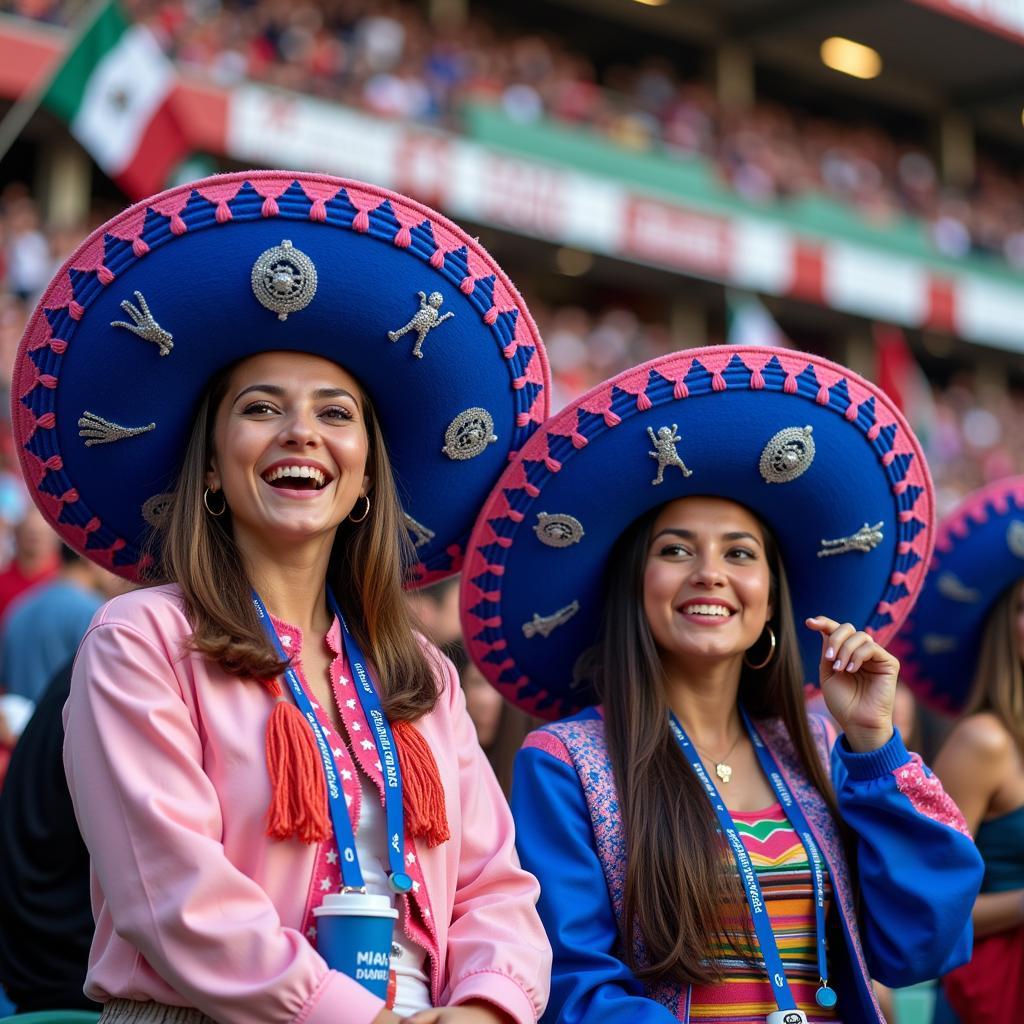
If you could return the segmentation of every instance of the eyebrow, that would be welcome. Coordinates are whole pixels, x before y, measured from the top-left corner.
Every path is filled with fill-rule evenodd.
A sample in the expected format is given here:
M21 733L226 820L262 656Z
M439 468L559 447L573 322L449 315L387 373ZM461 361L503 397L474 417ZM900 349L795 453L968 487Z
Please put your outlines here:
M278 397L285 396L285 389L281 386L269 384L254 384L242 390L235 398L235 402L247 394L258 391ZM348 390L338 387L322 387L313 392L313 398L319 400L328 398L347 397L358 404L357 400Z
M675 536L685 540L696 540L696 535L693 531L675 528L666 528L661 531L652 539L652 543L665 535ZM755 535L745 531L733 531L720 535L720 540L730 541L734 541L747 539L753 541L761 547L762 543Z

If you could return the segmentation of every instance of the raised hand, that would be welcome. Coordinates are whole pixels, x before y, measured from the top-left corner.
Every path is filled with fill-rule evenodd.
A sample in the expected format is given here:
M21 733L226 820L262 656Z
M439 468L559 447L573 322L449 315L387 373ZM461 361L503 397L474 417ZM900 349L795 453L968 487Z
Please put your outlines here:
M866 633L858 630L850 623L841 624L826 616L820 615L806 620L806 625L821 636L822 648L819 675L822 692L829 710L844 733L851 749L857 752L867 752L883 746L893 735L892 717L899 670L899 661Z

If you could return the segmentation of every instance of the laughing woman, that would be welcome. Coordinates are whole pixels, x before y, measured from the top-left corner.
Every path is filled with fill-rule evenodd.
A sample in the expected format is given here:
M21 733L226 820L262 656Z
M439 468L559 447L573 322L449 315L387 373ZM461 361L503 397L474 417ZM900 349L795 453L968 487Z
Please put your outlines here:
M687 1021L792 1023L806 1021L882 1022L869 979L904 986L964 961L970 949L970 908L980 880L981 864L960 815L891 724L899 663L882 647L920 587L931 548L931 485L917 442L886 398L866 382L823 359L783 350L727 347L674 354L645 365L599 387L553 419L522 449L480 514L464 569L463 614L469 651L506 696L537 715L571 717L531 734L518 758L512 796L521 858L542 882L541 913L555 952L548 1020L576 1024ZM804 711L804 681L818 680L841 737Z
M535 910L537 882L518 866L509 811L476 741L452 665L414 631L402 594L403 580L440 578L456 570L472 515L513 448L525 440L544 411L546 364L528 314L509 282L476 243L438 215L396 194L324 176L256 172L209 179L134 206L89 237L46 292L18 353L14 409L25 475L41 508L68 543L127 577L156 583L101 608L79 652L66 714L65 761L76 812L92 861L96 928L85 989L109 1021L244 1022L482 1024L535 1021L545 1005L550 951Z

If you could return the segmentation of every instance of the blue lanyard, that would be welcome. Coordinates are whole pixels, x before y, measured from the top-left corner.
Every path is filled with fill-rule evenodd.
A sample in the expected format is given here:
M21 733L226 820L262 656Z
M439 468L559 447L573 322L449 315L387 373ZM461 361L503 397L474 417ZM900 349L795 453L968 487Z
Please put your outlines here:
M699 754L675 715L670 713L670 726L688 762L702 784L716 814L722 832L735 859L775 1000L780 1011L796 1010L797 1006L787 979L755 868L718 790L705 769ZM828 987L825 933L824 863L803 812L792 795L773 758L754 728L745 710L740 707L743 721L762 769L805 848L811 873L815 899L816 941L819 977L819 987L815 998L820 1006L830 1007L836 1004L836 993Z
M404 820L401 773L394 738L360 648L352 635L332 593L328 591L329 606L341 625L346 657L350 669L358 682L356 692L366 719L373 727L375 743L385 782L385 810L388 835L389 888L403 894L412 888L412 880L404 869ZM309 699L294 668L290 664L283 674L298 708L308 722L316 740L326 780L330 814L339 851L344 890L365 890L365 883L359 866L353 829L332 752ZM285 662L288 658L267 610L257 593L253 591L252 598L259 618L278 656Z

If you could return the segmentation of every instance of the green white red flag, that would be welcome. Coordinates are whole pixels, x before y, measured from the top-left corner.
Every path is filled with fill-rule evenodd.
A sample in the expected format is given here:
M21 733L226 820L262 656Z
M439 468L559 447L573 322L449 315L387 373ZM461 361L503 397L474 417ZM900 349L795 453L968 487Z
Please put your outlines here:
M162 190L170 172L188 152L187 140L173 112L172 96L176 83L176 70L152 32L144 25L131 23L117 2L105 3L73 44L43 96L41 105L68 123L71 132L104 171L134 200Z

